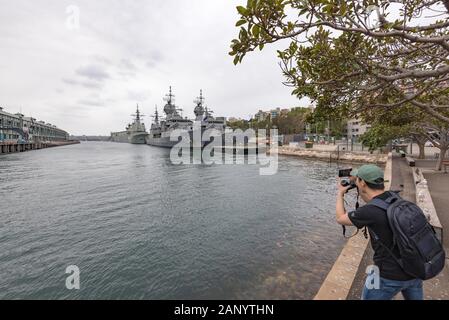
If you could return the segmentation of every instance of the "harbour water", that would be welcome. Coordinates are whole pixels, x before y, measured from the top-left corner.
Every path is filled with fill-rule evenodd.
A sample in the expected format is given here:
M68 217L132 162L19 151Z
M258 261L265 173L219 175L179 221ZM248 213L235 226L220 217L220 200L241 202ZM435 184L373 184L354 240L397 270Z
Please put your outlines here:
M300 299L311 299L317 291L343 246L340 227L336 225L334 217L334 201L337 167L326 163L280 157L278 174L271 176L260 176L258 165L175 166L170 163L168 150L142 145L90 142L71 146L0 156L0 299ZM80 267L81 290L67 290L65 268L70 265Z

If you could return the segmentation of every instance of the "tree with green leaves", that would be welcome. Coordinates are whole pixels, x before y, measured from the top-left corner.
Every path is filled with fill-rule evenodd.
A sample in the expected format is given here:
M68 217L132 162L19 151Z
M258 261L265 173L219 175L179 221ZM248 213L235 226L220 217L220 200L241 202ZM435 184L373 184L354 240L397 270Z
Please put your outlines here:
M411 139L418 144L420 152L420 158L424 158L424 153L425 143L429 141L441 151L436 166L436 170L441 170L444 157L449 149L449 124L434 118L423 111L417 110L412 105L408 104L395 109L385 108L373 109L369 110L360 117L366 122L372 124L371 128L367 133L362 136L362 142L372 150L385 145L391 140L404 138Z
M336 112L356 117L370 109L388 108L395 109L408 104L443 123L449 124L449 59L449 0L404 0L398 1L372 0L248 0L247 5L237 7L240 18L235 25L240 29L238 37L232 41L230 55L234 56L234 64L241 63L246 54L276 42L288 42L285 49L277 52L285 79L285 84L292 87L292 93L300 98L308 97L314 101L318 108L330 114ZM430 20L423 16L438 15Z

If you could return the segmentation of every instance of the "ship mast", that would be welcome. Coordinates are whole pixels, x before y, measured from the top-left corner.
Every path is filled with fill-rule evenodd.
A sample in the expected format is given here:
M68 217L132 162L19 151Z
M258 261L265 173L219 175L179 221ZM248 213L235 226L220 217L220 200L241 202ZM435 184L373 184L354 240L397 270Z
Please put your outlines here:
M156 104L155 111L154 120L155 124L159 124L159 116L157 106Z
M139 106L137 103L136 113L131 115L132 116L134 121L140 123L141 119L146 115L141 114L140 109L139 111Z
M204 104L205 98L203 97L202 88L200 91L200 96L195 99L194 102L196 105L195 110L194 108L194 113L197 118L197 120L203 120L203 116L205 111L204 108Z
M169 94L167 94L165 99L163 100L168 101L166 102L170 105L173 104L173 98L176 96L172 94L172 88L170 85L169 90Z
M200 90L200 95L198 99L198 103L202 106L203 106L205 98L203 97L203 93L201 88Z
M136 116L136 120L139 121L140 121L140 113L138 103L137 105Z

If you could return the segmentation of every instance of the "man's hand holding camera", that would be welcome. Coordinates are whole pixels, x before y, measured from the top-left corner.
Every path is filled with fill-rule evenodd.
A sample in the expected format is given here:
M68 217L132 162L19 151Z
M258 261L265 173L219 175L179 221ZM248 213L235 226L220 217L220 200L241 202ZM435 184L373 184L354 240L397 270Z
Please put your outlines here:
M343 196L349 191L353 188L351 183L349 185L345 182L348 181L341 178L338 178L337 186L338 190L338 194L342 196ZM353 180L355 184L355 179L353 179Z
M336 205L336 219L338 223L344 226L352 226L353 224L349 218L344 206L344 197L346 193L352 189L357 188L356 183L356 177L351 175L352 169L339 170L339 175L337 189L338 187L338 193Z

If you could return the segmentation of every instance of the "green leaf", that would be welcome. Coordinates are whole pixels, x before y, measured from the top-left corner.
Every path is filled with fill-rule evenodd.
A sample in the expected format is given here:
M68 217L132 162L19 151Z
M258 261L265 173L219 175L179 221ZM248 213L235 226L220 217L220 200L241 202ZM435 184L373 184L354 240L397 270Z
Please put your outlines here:
M346 14L347 10L347 6L345 1L342 1L341 4L340 11L340 15L344 16Z
M239 63L240 59L241 58L237 55L236 55L233 62L235 66L236 65Z
M235 26L238 27L243 25L247 23L248 22L244 19L242 19L238 21Z
M334 8L334 5L332 4L328 4L323 7L323 11L327 13L327 14L331 14Z
M260 26L258 25L254 25L252 29L252 33L255 38L258 38L260 34Z
M237 9L238 13L242 15L242 16L246 16L248 15L248 11L245 7L241 6L237 6Z
M264 44L262 43L260 44L259 45L259 49L261 52L264 47Z

